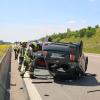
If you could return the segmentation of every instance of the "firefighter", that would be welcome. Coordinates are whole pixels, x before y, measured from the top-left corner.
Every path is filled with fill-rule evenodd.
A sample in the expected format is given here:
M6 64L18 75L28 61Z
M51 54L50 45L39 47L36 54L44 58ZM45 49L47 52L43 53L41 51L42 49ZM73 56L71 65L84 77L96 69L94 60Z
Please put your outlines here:
M19 65L18 70L21 71L22 64L23 62L26 49L26 42L22 42L24 43L21 43L21 46L19 52Z
M27 49L24 56L24 68L22 72L21 71L21 75L23 78L25 73L28 69L30 78L35 78L34 74L35 62L37 49L37 43L35 42L34 42L29 45L29 49L28 47Z
M39 48L38 47L37 43L35 42L34 42L30 45L31 49L31 54L30 52L31 56L30 54L31 61L31 65L29 69L31 71L29 72L30 78L35 78L34 73L35 65L35 61L37 57L35 56L37 56L37 52Z
M15 57L15 61L18 57L18 46L17 41L14 46Z

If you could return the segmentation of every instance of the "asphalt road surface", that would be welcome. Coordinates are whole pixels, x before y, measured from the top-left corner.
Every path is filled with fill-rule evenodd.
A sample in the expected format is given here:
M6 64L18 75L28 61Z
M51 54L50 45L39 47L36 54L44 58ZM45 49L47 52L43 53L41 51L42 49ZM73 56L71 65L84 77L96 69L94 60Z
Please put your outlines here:
M52 79L48 80L34 79L32 80L28 78L24 78L24 82L25 82L28 93L30 97L30 100L100 100L100 55L90 54L86 54L89 58L89 62L88 66L87 73L89 73L89 75L85 77L80 78L80 79L75 81L69 80L67 80L63 82L54 82ZM28 77L28 74L26 73L25 77ZM92 74L96 74L96 76L91 76ZM42 73L44 73L43 71Z
M25 78L23 78L24 82L26 86L27 90L30 100L100 100L100 55L89 54L85 54L88 55L89 59L89 63L87 73L91 73L88 76L80 78L80 79L75 81L71 80L67 80L63 82L54 82L52 78L50 76L49 79L46 80L44 79L48 77L48 72L44 71L41 71L37 70L36 73L45 74L46 74L46 77L43 77L43 79L30 79L27 72L25 75ZM91 74L96 74L96 76L91 76ZM15 65L16 67L18 66L16 65Z

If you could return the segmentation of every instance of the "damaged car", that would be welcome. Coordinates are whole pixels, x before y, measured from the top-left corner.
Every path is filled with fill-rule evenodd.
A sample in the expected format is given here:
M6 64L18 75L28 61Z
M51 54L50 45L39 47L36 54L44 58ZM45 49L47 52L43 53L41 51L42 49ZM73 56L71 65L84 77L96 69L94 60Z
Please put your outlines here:
M84 75L87 69L88 61L88 57L84 55L83 50L83 42L81 41L76 43L68 42L70 43L53 42L49 42L44 44L43 47L43 55L45 63L50 73L54 78L59 74L66 74L67 77L74 77L76 80L76 78L81 76Z

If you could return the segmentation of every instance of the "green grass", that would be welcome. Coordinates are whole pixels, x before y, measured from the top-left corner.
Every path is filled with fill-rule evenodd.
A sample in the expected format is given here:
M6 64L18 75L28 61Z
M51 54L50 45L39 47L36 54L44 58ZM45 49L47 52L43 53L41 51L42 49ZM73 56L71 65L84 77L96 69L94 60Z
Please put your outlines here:
M76 38L73 36L69 38L65 38L60 40L62 42L76 42L82 40L83 40L84 46L84 50L85 52L94 53L99 53L100 55L100 28L96 29L96 31L95 35L93 35L93 36L89 38L85 37L81 38Z
M10 46L8 45L0 45L0 61L2 57L3 57Z

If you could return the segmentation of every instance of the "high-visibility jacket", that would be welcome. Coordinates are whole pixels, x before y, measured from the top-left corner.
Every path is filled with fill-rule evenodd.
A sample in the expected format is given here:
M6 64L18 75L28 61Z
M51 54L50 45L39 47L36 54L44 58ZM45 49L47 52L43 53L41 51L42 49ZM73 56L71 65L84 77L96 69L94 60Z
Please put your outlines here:
M20 57L24 57L26 49L27 48L21 47L20 50Z

